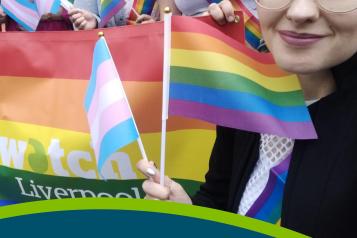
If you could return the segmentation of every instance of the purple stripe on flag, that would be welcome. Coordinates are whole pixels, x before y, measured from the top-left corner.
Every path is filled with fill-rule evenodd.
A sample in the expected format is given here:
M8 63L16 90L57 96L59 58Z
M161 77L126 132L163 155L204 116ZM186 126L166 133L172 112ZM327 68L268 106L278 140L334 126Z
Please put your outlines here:
M291 157L291 155L292 157L291 152L281 163L273 168L272 168L275 173L279 176L284 173L288 170L290 163Z
M126 3L126 1L122 0L124 1L120 1L120 3L116 5L115 6L114 8L110 10L110 12L103 17L102 18L100 22L99 27L104 27L115 14L122 8L123 8Z
M317 138L312 122L286 122L280 121L273 117L257 113L225 109L216 107L201 103L170 99L169 113L172 115L178 115L196 118L220 125L233 128L238 128L243 130L252 131L260 133L265 133L297 139L308 139Z
M124 97L122 100L116 102L108 107L100 116L99 122L100 122L98 133L98 139L96 145L94 145L95 152L99 154L100 148L100 144L104 137L107 132L115 126L127 120L132 117L131 110L130 112L129 106Z
M270 174L269 173L269 178L266 186L263 191L258 198L251 207L246 214L246 216L248 216L254 218L255 216L264 205L267 200L268 200L270 196L272 191L273 191L277 181L277 177L275 176L270 176Z
M272 194L277 183L279 176L280 175L288 170L291 158L291 152L281 163L270 170L269 177L267 184L262 192L258 198L251 207L246 214L247 216L251 217L255 217L255 216L261 209L267 201ZM279 172L273 174L272 170L279 171Z

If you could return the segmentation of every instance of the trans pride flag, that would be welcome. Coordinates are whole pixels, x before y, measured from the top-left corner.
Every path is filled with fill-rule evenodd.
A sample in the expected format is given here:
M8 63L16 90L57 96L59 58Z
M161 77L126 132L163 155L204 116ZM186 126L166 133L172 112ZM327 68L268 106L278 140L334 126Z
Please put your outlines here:
M124 0L101 0L100 3L100 9L99 14L101 19L100 26L100 27L104 27L113 16L122 8L123 8L126 3L126 1Z
M2 0L1 5L5 13L9 16L15 21L28 31L35 31L37 27L41 17L38 13L36 3L32 2L28 0Z
M37 9L40 16L44 15L45 14L50 13L55 14L59 12L61 4L61 0L35 0L36 6L37 4Z
M267 133L297 139L308 139L317 137L315 130L305 104L300 84L296 76L287 74L276 66L271 54L262 54L248 48L217 30L193 18L173 16L172 21L170 83L170 101L169 110L170 114L192 117L229 127L262 133Z
M61 0L36 0L32 2L28 0L2 0L2 6L6 14L8 15L15 21L28 31L36 31L38 25L40 21L42 15L49 13L55 14L59 12L61 4Z
M109 156L119 149L129 144L139 138L139 135L120 79L106 42L103 36L97 42L94 51L91 77L89 83L85 99L85 109L90 127L92 143L97 160L98 169L101 171L105 161Z

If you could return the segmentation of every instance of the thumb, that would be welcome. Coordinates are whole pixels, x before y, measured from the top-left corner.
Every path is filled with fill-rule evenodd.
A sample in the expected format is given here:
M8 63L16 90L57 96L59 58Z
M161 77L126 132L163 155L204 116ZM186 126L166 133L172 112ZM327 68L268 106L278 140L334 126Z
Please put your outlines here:
M158 183L160 182L160 172L156 167L153 161L149 161L142 159L136 165L137 168L142 174L151 179L155 182Z

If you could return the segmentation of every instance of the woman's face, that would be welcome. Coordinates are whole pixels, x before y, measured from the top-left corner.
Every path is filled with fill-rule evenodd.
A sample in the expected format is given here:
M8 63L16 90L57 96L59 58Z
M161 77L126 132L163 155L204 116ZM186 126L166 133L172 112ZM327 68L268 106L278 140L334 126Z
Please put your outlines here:
M264 38L278 65L285 70L299 74L307 74L328 69L345 61L357 52L357 10L347 13L341 13L337 14L321 10L316 0L293 0L289 7L278 10L269 10L258 6L258 13Z

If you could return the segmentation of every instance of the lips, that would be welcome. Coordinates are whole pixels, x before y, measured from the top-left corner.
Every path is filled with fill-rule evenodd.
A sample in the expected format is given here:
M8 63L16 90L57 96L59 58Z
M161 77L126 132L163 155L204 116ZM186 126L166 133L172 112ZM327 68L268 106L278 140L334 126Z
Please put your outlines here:
M280 37L288 44L292 46L301 47L307 47L312 45L316 43L325 37L324 35L311 34L307 33L298 33L291 31L279 31Z

